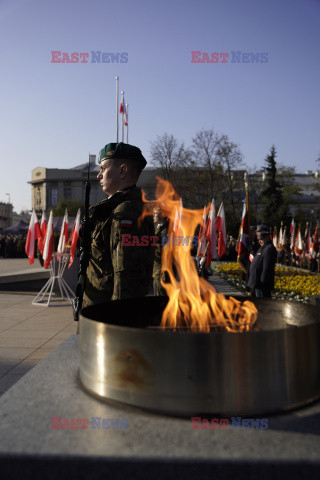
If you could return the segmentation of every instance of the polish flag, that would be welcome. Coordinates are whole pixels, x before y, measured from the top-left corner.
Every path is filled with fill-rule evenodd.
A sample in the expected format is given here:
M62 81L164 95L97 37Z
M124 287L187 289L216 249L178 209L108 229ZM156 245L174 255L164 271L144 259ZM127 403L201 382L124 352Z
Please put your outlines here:
M219 231L218 250L218 254L220 258L225 254L227 253L226 246L226 227L225 214L223 202L222 202L219 209L216 220L216 229L218 233Z
M308 228L308 232L306 244L306 256L310 258L313 258L312 253L312 244L313 246L312 239L310 233L310 228Z
M273 244L276 249L278 246L278 239L276 227L273 232Z
M246 201L243 206L242 221L240 231L239 245L238 250L238 259L240 260L244 258L248 252L249 250L249 220Z
M35 211L33 208L30 220L28 232L25 247L25 251L29 259L29 261L30 265L34 263L35 244L35 240L41 238L41 233L39 224L37 216Z
M66 208L62 223L59 241L57 251L58 254L60 254L64 253L66 244L68 240L68 213Z
M121 101L119 113L123 114L124 112L124 99L123 97Z
M206 225L206 205L203 210L203 214L202 223L201 223L198 237L198 241L197 258L200 257L204 257L205 253L206 245L206 239L205 235Z
M70 238L71 238L70 259L68 266L68 268L70 268L74 260L76 248L79 236L80 224L80 213L81 215L80 208L77 213L73 227Z
M317 225L314 235L312 245L310 249L310 254L312 258L315 258L317 253L319 249L319 242L318 231L318 227Z
M295 240L295 223L293 217L292 220L290 227L290 248L293 252L294 249Z
M295 230L295 225L293 217L292 220L290 227L290 235L291 235L293 234Z
M278 242L278 246L281 247L283 246L283 229L282 224L279 231Z
M42 256L43 255L44 243L47 227L47 221L45 212L43 209L42 214L42 216L40 224L41 238L39 238L38 243L38 248Z
M205 266L211 265L210 264L212 260L217 258L216 243L216 224L215 226L216 218L214 200L214 198L211 203L210 209L206 226L206 230L205 232L206 238L209 244L208 246L207 255Z
M180 236L182 235L181 226L183 211L183 203L181 197L180 200L180 204L179 209L176 207L174 223L173 228L173 235Z
M290 236L291 234L290 243L290 248L293 252L295 244L295 227L294 223L295 222L291 223L290 230Z
M125 104L124 103L123 112L123 121L125 126L129 125L128 124L128 114L127 109Z
M305 256L309 257L309 241L310 243L310 247L311 245L309 232L309 228L308 224L307 224L304 236L305 242Z
M48 268L52 259L53 249L54 232L53 229L53 215L52 210L51 210L48 223L44 245L43 256L44 264L45 268Z
M299 227L297 234L295 242L295 252L297 255L301 255L303 251L302 237L301 234L300 229Z
M286 231L286 227L284 227L284 228L281 241L281 245L284 249L286 247L287 241Z

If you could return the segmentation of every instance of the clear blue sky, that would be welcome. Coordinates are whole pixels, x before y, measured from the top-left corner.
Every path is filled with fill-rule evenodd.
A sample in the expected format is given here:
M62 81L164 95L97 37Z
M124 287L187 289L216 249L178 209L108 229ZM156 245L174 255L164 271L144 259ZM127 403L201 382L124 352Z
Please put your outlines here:
M139 146L148 160L151 140L166 132L189 144L197 130L213 127L239 145L248 166L261 166L272 144L277 146L279 163L296 166L297 172L316 169L315 161L320 150L319 120L320 108L319 90L320 80L320 0L185 0L125 0L118 2L107 0L0 0L0 80L1 89L0 106L1 158L0 201L7 201L9 192L15 211L31 207L31 170L38 166L53 168L70 168L87 161L88 151L96 154L107 142L115 141L115 75L120 76L120 90L124 90L130 117L129 143ZM191 63L192 50L210 53L238 51L269 54L266 63ZM90 53L88 63L51 63L51 51ZM128 52L128 63L91 63L91 50L110 53Z

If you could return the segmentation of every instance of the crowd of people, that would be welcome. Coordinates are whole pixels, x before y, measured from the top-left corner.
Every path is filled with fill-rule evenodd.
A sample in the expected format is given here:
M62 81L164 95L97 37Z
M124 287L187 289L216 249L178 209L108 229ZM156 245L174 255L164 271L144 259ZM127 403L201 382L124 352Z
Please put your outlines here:
M26 258L25 250L26 234L0 234L0 258Z
M313 259L306 251L306 241L302 240L303 250L301 255L296 254L290 247L290 240L288 239L284 248L277 249L277 263L283 265L309 270L312 272L320 272L320 251L316 253L315 257ZM237 261L238 255L238 240L231 236L227 236L227 246L226 244L227 253L219 260L226 261ZM260 246L256 235L256 228L252 226L251 233L251 242L250 249L254 255Z

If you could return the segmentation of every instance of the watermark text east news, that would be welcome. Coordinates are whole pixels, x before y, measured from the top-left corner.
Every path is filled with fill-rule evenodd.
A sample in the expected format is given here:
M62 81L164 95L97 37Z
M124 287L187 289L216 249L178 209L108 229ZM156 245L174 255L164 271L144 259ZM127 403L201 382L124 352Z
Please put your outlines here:
M191 51L191 63L268 63L268 52L260 52L256 53L248 52L235 51L227 52L216 52L210 53L198 51Z
M125 234L121 234L121 246L156 246L158 243L162 246L189 246L194 247L198 246L198 236L188 236L165 234L167 235L162 234L161 237L157 235L150 236L148 235L142 235L140 239L137 235Z
M211 429L209 430L226 429L230 428L233 429L268 429L268 418L255 418L257 419L249 418L236 417L226 418L213 418L210 420L205 418L197 417L191 417L192 429Z
M89 58L91 63L128 63L128 52L116 53L97 51L91 51L91 57L89 52L74 52L70 53L58 51L51 51L51 63L89 63Z
M64 429L68 430L83 429L89 429L87 428L96 429L128 429L128 418L110 419L98 417L84 418L72 418L70 419L58 417L51 417L51 429L55 429L57 430Z

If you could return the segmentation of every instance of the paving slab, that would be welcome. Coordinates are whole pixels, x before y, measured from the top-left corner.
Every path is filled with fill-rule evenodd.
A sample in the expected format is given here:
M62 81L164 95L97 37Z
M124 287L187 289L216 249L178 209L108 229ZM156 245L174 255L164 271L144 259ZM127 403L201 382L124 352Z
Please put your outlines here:
M50 353L71 334L76 332L77 326L73 319L71 306L69 302L64 302L63 306L54 308L32 305L32 301L37 293L6 292L0 291L0 396L26 373Z

